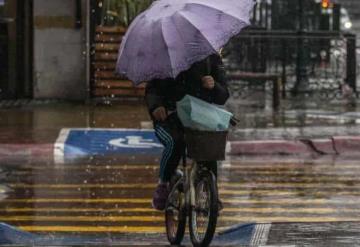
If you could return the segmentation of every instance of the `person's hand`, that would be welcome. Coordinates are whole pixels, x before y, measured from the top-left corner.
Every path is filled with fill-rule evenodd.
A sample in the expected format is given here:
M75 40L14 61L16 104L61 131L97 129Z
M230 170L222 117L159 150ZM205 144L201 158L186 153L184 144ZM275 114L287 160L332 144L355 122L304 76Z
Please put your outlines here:
M215 86L215 81L213 77L211 76L205 76L201 78L202 82L202 86L207 89L212 90Z
M167 117L167 112L165 108L165 107L160 106L162 107L160 107L156 108L152 113L152 114L155 119L155 120L160 121L165 121Z

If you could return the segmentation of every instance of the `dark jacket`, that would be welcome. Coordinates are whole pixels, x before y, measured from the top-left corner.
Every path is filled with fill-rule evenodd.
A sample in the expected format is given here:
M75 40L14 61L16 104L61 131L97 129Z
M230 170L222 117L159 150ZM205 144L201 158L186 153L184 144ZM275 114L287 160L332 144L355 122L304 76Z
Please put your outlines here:
M176 109L176 102L181 100L186 94L199 98L210 103L221 105L225 104L229 96L224 66L219 55L211 55L206 61L206 59L200 62L195 63L190 69L182 73L175 79L165 79L161 80L157 79L151 81L147 83L146 88L145 98L150 114L158 107L163 106L169 111L172 111ZM207 75L211 75L215 81L215 85L214 89L210 90L203 88L202 85L201 78Z

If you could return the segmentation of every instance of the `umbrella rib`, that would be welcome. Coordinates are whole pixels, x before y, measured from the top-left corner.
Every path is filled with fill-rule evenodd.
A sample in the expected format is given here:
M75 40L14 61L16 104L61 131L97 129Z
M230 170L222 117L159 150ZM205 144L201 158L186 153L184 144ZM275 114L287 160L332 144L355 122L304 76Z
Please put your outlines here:
M135 18L135 19L128 29L125 35L122 40L121 44L120 45L119 52L118 52L119 54L116 65L116 72L120 74L124 74L119 68L120 60L122 56L123 51L126 50L126 46L127 46L129 42L127 42L128 40L129 35L131 35L131 31L137 27L139 25L140 21L136 21L139 19L146 13L144 12L143 12ZM123 71L125 71L125 75L127 74L129 65L128 67L128 64L126 68L123 68Z
M174 20L174 16L175 15L171 16L170 21L171 19L171 22L173 25L181 40L182 44L185 44L183 37L175 21ZM184 71L190 68L191 66L191 64L187 65L189 66L184 66L179 69L182 71ZM178 73L174 73L173 75L174 77L178 75L180 73L176 71L174 71Z
M238 23L238 27L235 28L235 30L233 30L233 34L235 31L237 35L244 27L245 26L249 25L249 23L245 21L240 18L234 16L223 11L224 10L217 9L211 6L209 6L205 4L197 3L193 3L193 4L201 6L207 8L215 10L231 17L235 19ZM193 26L198 30L199 30L203 37L205 37L197 27L190 21L188 17L179 12L180 15L185 19ZM208 42L215 51L219 48L218 47L214 47L210 42ZM224 40L225 42L223 43L227 43L229 39ZM234 36L236 35L231 35ZM208 41L206 38L205 39Z
M241 19L243 18L240 18L229 13L224 10L210 6L205 3L201 3L191 2L193 3L188 3L184 5L190 5L188 4L194 5L198 5L202 7L208 8L222 13L229 16L233 17L235 19L239 20L239 22L243 22L247 24L251 24L249 23L244 20ZM249 8L249 15L250 17L250 12L251 8ZM247 19L249 19L248 17Z
M174 77L175 77L175 74L173 70L174 67L172 66L174 65L170 55L169 52L169 46L164 36L163 22L160 22L161 28L161 36L164 42L164 43L167 47L168 53L167 53L171 66L171 76Z
M172 23L175 28L177 33L178 33L178 35L181 39L182 43L184 43L184 41L180 31L179 30L174 20L174 16L170 16L172 17L170 19Z
M179 15L185 19L183 20L185 20L192 26L197 30L198 30L201 35L206 42L211 46L214 52L217 52L215 48L209 41L205 36L199 29L199 28L194 25L188 18L189 17L187 17L180 12L178 12Z
M205 37L196 26L195 26L184 16L180 14L180 12L176 13L178 14L186 21L197 30L199 30L199 31L201 35L208 44L209 44L213 51L213 53L208 54L204 54L200 57L198 57L194 60L195 59L191 59L191 62L187 63L187 65L185 66L180 66L180 70L179 68L178 71L185 71L191 67L194 62L199 61L204 59L208 56L214 53L218 53L217 52L212 45ZM182 43L185 43L181 34L173 18L175 16L173 16L170 18L178 34L182 41ZM173 76L176 77L179 73L174 74Z

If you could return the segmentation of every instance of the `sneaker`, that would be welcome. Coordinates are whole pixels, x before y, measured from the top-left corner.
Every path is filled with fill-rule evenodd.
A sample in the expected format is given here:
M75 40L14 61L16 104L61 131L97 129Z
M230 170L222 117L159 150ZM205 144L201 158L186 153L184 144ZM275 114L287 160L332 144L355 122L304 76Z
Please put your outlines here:
M159 183L154 193L153 198L152 205L154 209L161 211L165 209L166 205L167 198L169 194L169 191L167 183Z

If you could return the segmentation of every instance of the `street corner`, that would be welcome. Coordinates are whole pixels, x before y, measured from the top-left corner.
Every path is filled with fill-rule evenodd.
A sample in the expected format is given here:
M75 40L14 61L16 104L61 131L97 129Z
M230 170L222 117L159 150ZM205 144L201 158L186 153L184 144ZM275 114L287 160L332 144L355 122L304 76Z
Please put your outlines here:
M233 155L282 155L310 155L314 153L309 146L304 143L300 141L284 140L250 140L248 141L235 141L231 142L228 146L228 154Z
M135 156L138 157L147 156L158 157L164 148L155 135L155 131L148 129L89 129L85 128L83 129L62 129L59 134L54 147L54 155L56 160L78 158L92 156L104 156L121 155L129 157Z

